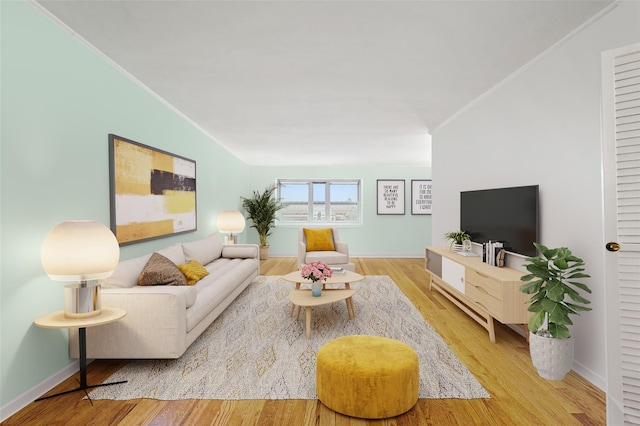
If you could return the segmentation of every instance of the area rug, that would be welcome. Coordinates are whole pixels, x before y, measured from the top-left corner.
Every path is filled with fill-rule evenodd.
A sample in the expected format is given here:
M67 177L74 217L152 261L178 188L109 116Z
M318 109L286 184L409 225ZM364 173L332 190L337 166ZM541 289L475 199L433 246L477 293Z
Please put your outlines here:
M98 388L89 393L92 399L126 400L144 398L163 400L202 399L316 399L315 380L315 362L318 349L325 343L340 336L362 334L388 337L403 341L415 349L419 356L420 381L419 398L451 398L470 399L491 397L451 351L441 338L425 321L418 311L392 280L386 276L366 276L364 280L351 285L357 291L353 298L357 315L349 321L345 301L312 308L312 324L311 339L306 339L304 311L298 320L289 316L291 306L288 296L294 285L277 276L260 276L251 284L239 296L189 348L181 358L174 360L151 360L131 361L104 382L127 380L126 384Z

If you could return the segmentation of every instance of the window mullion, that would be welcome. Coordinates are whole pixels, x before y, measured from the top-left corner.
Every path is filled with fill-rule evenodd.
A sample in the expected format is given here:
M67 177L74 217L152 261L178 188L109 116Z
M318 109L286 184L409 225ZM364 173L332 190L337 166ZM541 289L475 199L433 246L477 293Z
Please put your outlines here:
M314 221L313 220L313 207L314 203L313 194L313 181L308 182L308 213L307 220L310 222Z

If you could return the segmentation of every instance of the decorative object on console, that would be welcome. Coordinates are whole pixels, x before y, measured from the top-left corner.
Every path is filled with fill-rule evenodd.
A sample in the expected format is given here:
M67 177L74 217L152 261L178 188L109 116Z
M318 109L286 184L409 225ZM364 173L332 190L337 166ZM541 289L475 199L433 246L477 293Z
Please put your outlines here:
M573 255L571 251L565 247L550 249L540 243L533 243L541 256L530 257L525 260L525 267L530 273L520 279L528 282L520 287L520 291L531 296L528 301L529 305L528 311L535 313L528 322L530 333L530 352L533 363L541 377L552 380L562 380L571 367L573 356L573 342L567 325L573 324L568 315L592 309L583 305L591 303L579 294L578 289L591 294L591 289L587 285L575 280L590 277L585 271L583 260ZM565 300L567 295L571 302Z
M225 236L225 244L237 244L237 234L243 232L245 228L245 220L243 214L236 210L225 210L218 215L217 223L218 231L222 233L228 233L229 235Z
M260 254L260 258L264 259L268 258L269 245L268 244L268 237L272 234L272 228L275 227L276 213L285 206L277 199L275 199L274 194L276 187L274 184L266 187L263 193L257 191L253 191L253 196L250 198L241 197L243 201L242 205L247 212L247 217L254 223L250 226L256 229L259 236Z
M445 240L451 240L450 251L453 246L455 252L460 252L462 249L462 245L465 240L470 240L471 236L467 232L461 230L449 232L444 235Z
M432 180L411 180L411 215L432 215Z
M399 180L377 180L377 215L405 215L405 180Z
M79 284L70 284L65 286L65 318L82 318L100 315L101 309L100 284L87 282L109 277L115 269L119 260L119 247L116 238L109 228L99 222L91 220L73 220L63 222L54 227L46 236L41 247L41 260L44 270L53 281L79 281Z
M111 228L120 244L123 245L197 230L196 189L196 161L160 150L111 134L109 136L110 158Z
M312 292L313 296L317 297L321 297L322 285L321 281L325 281L332 276L333 270L326 263L319 261L314 261L303 266L301 270L301 276L312 281Z

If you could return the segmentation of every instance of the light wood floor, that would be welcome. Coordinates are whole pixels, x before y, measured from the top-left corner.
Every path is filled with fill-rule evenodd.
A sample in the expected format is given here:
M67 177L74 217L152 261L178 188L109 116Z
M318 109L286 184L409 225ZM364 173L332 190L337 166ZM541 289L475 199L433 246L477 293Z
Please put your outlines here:
M216 401L198 400L174 401L139 400L121 401L97 400L91 405L80 392L31 404L7 420L3 425L176 425L392 425L605 425L605 394L572 371L563 381L548 381L539 377L531 364L526 339L502 324L496 324L496 344L490 344L487 332L439 294L428 290L427 277L422 259L379 259L363 258L354 260L357 272L367 275L387 275L391 277L490 394L492 399L459 400L453 399L421 399L414 408L401 416L384 420L367 420L350 418L334 412L316 400L270 400ZM125 363L121 361L95 361L88 366L88 383L100 383ZM282 275L296 269L295 258L272 258L262 261L261 273L265 275ZM56 393L78 386L71 377L49 393Z

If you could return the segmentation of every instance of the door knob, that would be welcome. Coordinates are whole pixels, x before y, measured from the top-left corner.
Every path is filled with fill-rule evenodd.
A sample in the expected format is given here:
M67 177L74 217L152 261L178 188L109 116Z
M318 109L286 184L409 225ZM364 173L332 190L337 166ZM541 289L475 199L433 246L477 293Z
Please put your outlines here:
M606 247L607 250L612 252L616 252L620 250L620 245L616 242L608 242L605 247Z

